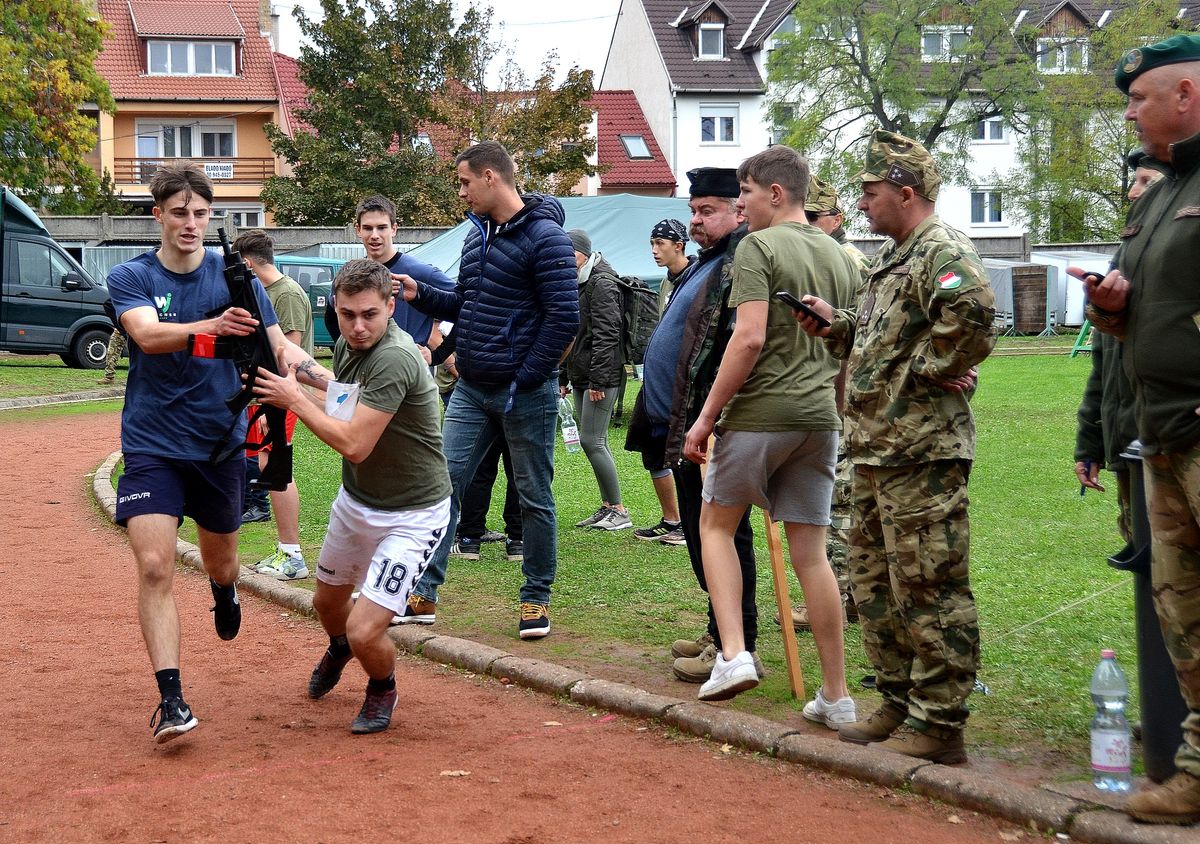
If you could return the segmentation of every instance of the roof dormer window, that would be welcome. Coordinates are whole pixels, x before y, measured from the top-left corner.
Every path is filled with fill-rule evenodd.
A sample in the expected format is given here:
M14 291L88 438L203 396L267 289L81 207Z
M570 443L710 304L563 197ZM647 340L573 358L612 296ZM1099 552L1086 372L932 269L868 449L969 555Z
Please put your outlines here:
M226 41L185 41L149 40L147 44L147 70L150 75L195 76L235 76L234 43Z
M704 23L699 25L698 58L702 60L719 60L724 59L724 33L725 25L721 23Z

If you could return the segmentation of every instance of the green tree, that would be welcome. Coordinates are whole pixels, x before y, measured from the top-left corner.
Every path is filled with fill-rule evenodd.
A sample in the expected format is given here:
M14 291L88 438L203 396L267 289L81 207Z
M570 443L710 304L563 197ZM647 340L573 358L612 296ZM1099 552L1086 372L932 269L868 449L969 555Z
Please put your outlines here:
M97 143L96 120L80 111L82 104L91 103L106 111L116 111L107 83L95 72L94 63L107 28L86 3L79 0L7 0L0 4L0 182L11 187L34 205L52 205L58 196L64 203L99 192L99 178L86 159Z
M1144 0L1117 10L1104 27L1086 34L1088 73L1045 75L1043 92L1030 116L1031 130L1019 140L1019 166L1008 174L998 174L994 181L1004 192L1011 206L1022 210L1033 242L1082 242L1113 239L1128 211L1127 192L1134 176L1126 164L1127 155L1139 146L1124 117L1125 97L1113 85L1112 70L1121 56L1132 47L1171 35L1178 24L1178 3L1167 0Z
M278 222L287 225L345 225L361 196L378 191L396 201L400 224L440 225L456 221L456 189L448 167L427 148L414 142L422 126L444 121L437 97L448 81L463 74L478 38L479 12L471 7L457 24L449 0L321 0L322 20L314 21L298 6L295 12L301 31L311 43L301 48L299 75L309 89L308 107L298 111L298 118L308 125L289 137L273 124L266 128L274 150L292 165L293 175L268 179L261 197Z
M979 0L952 4L927 0L802 0L794 9L794 33L783 35L768 61L768 79L772 83L771 114L785 142L817 160L820 172L843 185L862 161L863 141L877 128L899 132L937 150L944 174L953 177L964 173L971 130L980 120L1002 116L1010 127L1025 127L1030 100L1040 93L1035 64L1026 47L1026 33L1013 30L1020 4L1012 0ZM925 49L937 60L923 59Z

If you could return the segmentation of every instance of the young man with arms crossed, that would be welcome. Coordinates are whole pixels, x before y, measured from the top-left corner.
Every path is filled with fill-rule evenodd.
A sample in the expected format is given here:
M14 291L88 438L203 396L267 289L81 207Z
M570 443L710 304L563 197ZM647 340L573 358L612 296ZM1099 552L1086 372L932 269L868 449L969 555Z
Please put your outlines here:
M334 688L350 658L356 657L369 677L365 700L350 729L355 733L374 733L388 728L397 699L394 674L395 648L385 633L395 614L402 613L434 550L445 535L450 515L450 481L442 451L437 387L414 341L391 321L395 303L390 276L385 266L369 259L356 259L343 266L333 284L341 333L334 350L334 377L323 405L300 389L293 370L284 378L263 372L255 391L262 401L293 411L316 436L343 456L342 486L334 502L319 561L313 605L329 637L329 647L309 678L308 695L317 700ZM311 359L293 367L323 372ZM351 595L361 585L360 599L352 602ZM339 408L336 417L325 411Z
M188 335L246 336L254 332L257 321L243 308L228 308L215 317L204 316L230 301L221 257L204 249L203 238L209 224L213 185L196 164L161 167L150 182L155 218L162 228L160 247L114 268L107 279L117 319L130 338L130 365L121 432L126 467L118 483L116 521L126 528L138 571L138 616L162 700L152 720L155 742L162 743L193 729L198 722L182 695L180 672L180 626L173 591L177 529L185 514L196 520L202 565L210 578L215 626L221 639L232 640L239 632L241 616L235 583L238 577L237 536L240 521L245 460L241 452L219 464L209 463L210 453L235 420L224 402L242 387L233 362L190 357ZM286 346L265 292L256 284L258 303L273 345ZM245 421L231 435L244 439Z
M834 391L839 365L820 341L805 336L789 306L775 297L781 290L797 297L812 292L843 307L852 303L857 283L857 269L837 243L806 221L804 205L809 174L806 160L787 146L777 145L744 161L737 173L741 188L738 206L750 227L735 256L729 305L737 309L736 322L712 388L684 443L684 456L699 465L709 458L700 519L704 569L723 645L710 675L698 693L701 700L724 700L760 682L752 656L744 647L741 604L742 585L734 536L749 504L756 504L784 523L792 563L804 592L825 682L803 710L804 717L835 729L856 719L855 706L845 686L841 598L825 549L840 425ZM707 442L715 430L718 437L710 457Z
M309 356L313 355L313 322L311 305L306 294L297 282L281 272L274 265L273 241L263 231L249 231L238 237L233 245L264 288L275 312L279 327L288 341L299 347ZM270 491L271 508L274 514L277 533L277 546L275 552L255 565L255 571L280 580L300 580L310 576L299 542L300 497L294 478L284 491ZM290 410L286 416L286 435L288 442L292 440L297 417ZM266 466L270 445L258 452L260 469Z

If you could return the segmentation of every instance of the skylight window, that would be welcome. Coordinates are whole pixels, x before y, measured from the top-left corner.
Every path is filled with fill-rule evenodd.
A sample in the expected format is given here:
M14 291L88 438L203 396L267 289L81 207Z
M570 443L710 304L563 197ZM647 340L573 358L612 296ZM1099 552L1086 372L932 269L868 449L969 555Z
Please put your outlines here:
M651 159L652 155L643 135L621 135L620 140L627 154L630 159Z

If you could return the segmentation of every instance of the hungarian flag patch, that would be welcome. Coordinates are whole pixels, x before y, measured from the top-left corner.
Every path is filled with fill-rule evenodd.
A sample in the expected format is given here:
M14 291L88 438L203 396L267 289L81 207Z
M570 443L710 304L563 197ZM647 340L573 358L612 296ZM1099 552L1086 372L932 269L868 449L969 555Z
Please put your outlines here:
M958 288L962 282L962 277L952 271L948 271L937 279L940 289L945 290L952 290Z

